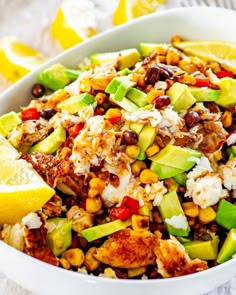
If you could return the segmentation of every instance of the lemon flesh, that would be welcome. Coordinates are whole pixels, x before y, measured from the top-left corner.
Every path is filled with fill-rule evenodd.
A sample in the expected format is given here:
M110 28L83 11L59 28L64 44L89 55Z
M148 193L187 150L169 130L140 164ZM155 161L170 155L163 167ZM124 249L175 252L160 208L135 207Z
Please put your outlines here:
M20 156L18 152L5 138L5 137L0 134L0 164L3 158L4 158L5 161L11 160L15 160L19 158Z
M220 64L227 70L232 71L236 75L236 42L213 41L215 40L205 41L198 40L196 41L182 41L174 42L174 46L178 48L184 52L190 55L196 56L203 59L207 61L216 61Z
M12 36L9 36L2 39L0 46L0 70L5 78L12 82L15 82L36 68L40 65L45 61L44 57L32 48L18 41Z

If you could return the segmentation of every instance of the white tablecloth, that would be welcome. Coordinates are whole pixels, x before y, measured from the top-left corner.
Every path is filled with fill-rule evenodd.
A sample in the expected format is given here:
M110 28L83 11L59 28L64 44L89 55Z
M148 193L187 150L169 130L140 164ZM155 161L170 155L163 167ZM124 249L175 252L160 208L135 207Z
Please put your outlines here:
M51 37L49 29L56 10L62 0L33 0L0 0L0 39L7 35L14 35L21 41L37 49L47 57L51 57L62 51L56 42ZM92 0L95 4L94 14L95 14L99 31L103 31L109 29L112 25L111 18L111 14L118 0ZM36 295L31 292L26 290L9 279L4 274L0 273L0 295ZM206 295L236 295L236 278L216 289ZM168 0L166 5L160 9L167 9L178 6L182 0ZM10 84L4 78L0 76L0 92L7 88Z

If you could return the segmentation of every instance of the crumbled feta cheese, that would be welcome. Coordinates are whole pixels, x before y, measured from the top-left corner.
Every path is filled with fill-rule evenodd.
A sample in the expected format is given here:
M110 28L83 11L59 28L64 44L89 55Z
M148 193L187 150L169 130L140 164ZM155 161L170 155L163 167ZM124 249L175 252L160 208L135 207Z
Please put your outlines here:
M178 215L178 216L175 215L170 218L166 218L165 220L165 224L166 223L177 229L181 229L186 230L188 226L188 222L187 221L186 216L182 215Z
M29 229L33 229L40 228L40 227L42 224L42 222L40 218L37 214L32 212L33 213L30 213L22 219L23 224L29 228Z
M155 127L161 122L162 118L162 117L159 111L156 109L147 110L143 109L138 109L138 110L131 113L126 113L124 114L124 118L128 121L141 123L145 124L150 123L151 125L151 126Z
M186 188L187 190L185 194L186 197L192 197L194 203L198 205L202 208L205 208L209 206L215 205L219 200L224 192L223 188L222 187L222 180L219 174L209 173L204 176L196 179L191 178L187 180L186 184Z
M159 125L157 126L161 129L162 129L168 133L166 134L173 135L171 134L175 135L178 134L183 127L184 125L184 121L183 119L179 117L178 113L174 111L170 106L169 108L165 108L165 109L161 111L162 119Z
M188 179L193 178L195 179L208 172L213 172L213 170L209 161L208 158L203 156L199 159L196 160L197 164L187 175Z
M229 190L233 189L234 191L236 188L236 158L232 158L225 164L227 165L222 165L219 169L219 171L223 179L223 183L224 187L225 187Z
M167 191L167 189L164 185L163 182L159 181L159 182L151 184L148 184L145 186L144 193L146 196L145 198L148 202L149 200L153 201L153 205L155 206L159 206L162 200L163 196Z

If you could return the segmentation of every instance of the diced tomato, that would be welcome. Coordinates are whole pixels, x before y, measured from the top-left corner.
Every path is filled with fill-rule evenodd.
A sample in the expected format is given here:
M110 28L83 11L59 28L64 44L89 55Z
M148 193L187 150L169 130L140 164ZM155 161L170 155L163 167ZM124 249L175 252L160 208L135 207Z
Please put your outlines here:
M21 113L21 117L23 121L30 120L38 120L40 117L40 115L37 109L35 108L30 108L23 110Z
M132 211L128 208L123 207L119 206L120 207L115 207L111 208L110 212L109 212L111 217L114 218L122 220L122 221L129 218L132 215Z
M204 74L200 73L198 73L193 76L196 78L196 82L195 82L194 86L199 87L208 87L210 86L210 82L208 76L207 78Z
M84 123L79 123L69 128L68 131L70 137L75 138L83 128L84 127Z
M226 77L234 78L234 74L230 71L223 70L218 72L217 71L216 76L220 79Z
M139 210L139 202L136 200L128 196L125 196L122 201L121 206L122 207L123 207L127 208L131 210L132 214L138 214Z
M110 118L107 120L112 124L116 123L117 122L120 120L121 116L118 116Z

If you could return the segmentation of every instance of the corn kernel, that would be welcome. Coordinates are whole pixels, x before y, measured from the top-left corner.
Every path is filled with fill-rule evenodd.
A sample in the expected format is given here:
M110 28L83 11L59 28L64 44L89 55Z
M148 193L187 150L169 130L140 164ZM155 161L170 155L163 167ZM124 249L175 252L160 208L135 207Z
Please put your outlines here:
M99 211L102 207L102 201L100 197L97 197L93 198L87 198L85 203L86 211L90 213L95 213Z
M45 105L45 108L50 108L55 109L57 105L58 104L63 101L70 97L70 95L66 90L62 89L59 90L55 92L51 95L49 96L48 100Z
M166 179L164 181L165 186L167 186L168 190L173 190L178 191L179 185L174 179L170 178Z
M140 160L136 160L133 164L132 162L131 169L131 171L134 176L138 176L142 170L146 168L147 167L145 163L146 162L144 162Z
M134 158L135 158L139 155L140 151L140 147L138 146L133 145L129 145L128 147L127 145L125 152L129 157Z
M64 258L70 263L70 265L77 267L79 267L83 264L84 260L84 254L82 250L78 248L72 248L74 249L70 249L64 252L62 256Z
M95 177L96 178L92 178L89 183L90 188L96 189L97 191L101 192L103 191L105 187L105 183L104 180L103 180L99 178Z
M128 278L132 278L143 274L144 272L145 274L146 268L147 267L142 266L144 267L141 267L133 269L128 269Z
M159 62L162 63L166 63L166 56L160 55L158 57Z
M111 108L109 109L108 109L105 115L105 119L110 120L115 119L113 118L117 118L118 121L120 119L122 115L120 110L116 108Z
M160 151L160 150L159 146L154 144L155 145L150 146L146 151L147 152L145 152L147 157L150 157L154 155Z
M97 248L95 247L91 247L86 253L85 255L84 264L89 271L93 271L98 268L101 264L101 262L94 257L94 255L96 252Z
M154 88L150 90L147 94L147 101L148 103L152 103L153 100L157 97L161 96L165 94L165 90L161 89L158 89Z
M97 189L94 188L90 188L88 191L88 197L90 198L94 198L99 197L100 193Z
M180 42L184 40L178 35L173 35L171 39L171 43Z
M227 128L231 126L232 124L232 119L233 121L232 114L230 111L226 111L222 114L221 119L221 121L225 129L226 128Z
M215 210L211 207L208 207L203 209L201 208L200 207L199 218L200 222L204 224L207 224L215 220L216 216L216 214Z
M149 220L150 222L149 216L141 215L137 214L133 214L131 218L131 224L134 231L139 232L145 231L149 229Z
M169 49L166 56L166 63L169 65L178 65L179 59L180 61L180 56L177 50L171 49Z
M150 184L154 183L158 181L158 175L154 172L149 169L146 169L142 170L139 177L140 177L140 182L144 184Z
M105 93L101 92L100 92L96 94L95 99L95 100L98 104L99 105L103 104L107 99L107 97Z
M187 216L194 218L198 216L199 214L199 206L196 204L192 202L185 202L187 203L182 203L182 207L185 214Z
M59 261L60 265L65 269L69 270L71 266L68 260L64 258L60 258Z

